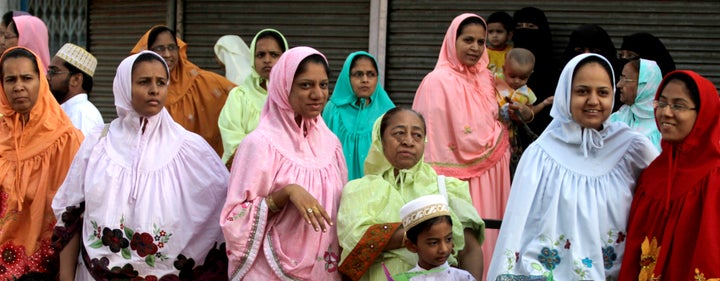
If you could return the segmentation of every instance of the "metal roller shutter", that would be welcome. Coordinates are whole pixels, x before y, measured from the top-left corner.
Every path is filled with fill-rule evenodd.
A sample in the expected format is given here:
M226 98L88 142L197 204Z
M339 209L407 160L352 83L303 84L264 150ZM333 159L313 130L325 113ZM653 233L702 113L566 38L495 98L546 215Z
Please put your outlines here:
M597 24L603 27L613 39L615 45L619 48L622 42L622 37L637 32L648 32L660 38L672 55L678 69L690 69L696 71L712 80L716 86L720 86L720 31L720 21L716 20L720 13L720 1L605 1L599 2L579 1L473 1L391 0L388 8L387 89L394 101L399 104L411 104L416 90L423 77L434 68L443 38L445 32L451 20L457 15L464 12L474 12L485 18L495 11L505 11L512 15L514 11L527 6L534 6L543 10L548 18L552 32L556 57L563 51L571 31L581 24Z
M98 64L94 78L94 86L91 100L101 112L106 122L108 122L116 117L112 85L117 67L122 60L127 57L141 36L151 27L158 24L167 24L170 18L168 14L169 1L161 0L128 2L115 0L92 0L89 6L89 50L98 60Z
M213 47L219 37L229 34L237 34L249 45L256 32L265 28L275 28L284 34L290 47L303 45L313 47L326 55L330 63L332 73L331 82L335 80L347 55L354 51L368 49L370 1L282 1L278 0L262 1L219 1L185 0L183 18L184 40L189 43L188 54L191 61L202 68L220 73L225 73L215 62Z

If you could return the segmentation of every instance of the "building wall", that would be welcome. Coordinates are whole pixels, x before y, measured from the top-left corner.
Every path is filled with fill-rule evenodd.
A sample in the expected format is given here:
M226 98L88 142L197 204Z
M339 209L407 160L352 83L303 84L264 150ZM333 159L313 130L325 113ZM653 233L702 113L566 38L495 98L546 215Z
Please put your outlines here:
M463 0L442 1L424 0L372 0L368 1L318 0L298 2L290 0L244 1L222 0L156 0L130 3L116 0L96 0L88 2L88 47L99 59L95 95L91 98L100 108L107 121L115 116L112 93L112 80L117 66L144 32L155 24L166 24L174 26L188 43L188 54L191 61L203 68L223 74L222 70L214 60L213 45L220 36L228 34L240 35L248 45L256 32L265 27L275 28L285 34L291 47L305 45L315 47L329 57L333 75L338 74L347 55L354 51L371 49L371 53L380 55L381 71L385 78L382 82L397 104L410 104L421 80L435 65L444 33L453 17L463 12L473 12L485 17L495 11L505 11L511 14L516 10L526 6L535 6L545 11L552 30L556 57L564 49L571 31L579 25L585 23L599 24L608 32L617 47L622 43L622 37L637 32L649 32L661 38L673 56L679 69L692 69L710 78L716 85L720 84L720 23L716 19L720 14L720 1L604 1L600 2L580 1L485 1Z
M253 1L209 0L184 0L183 19L184 39L189 42L188 55L193 62L202 68L222 73L223 71L215 61L213 47L219 37L229 34L239 35L249 46L255 34L260 30L266 28L274 28L284 34L291 48L297 46L312 46L327 56L333 74L338 74L348 54L355 51L368 49L370 6L370 1L341 1L323 0L303 1L301 4L291 0ZM331 77L331 83L336 80Z
M129 5L127 1L109 0L91 0L88 7L89 25L89 31L88 50L99 60L94 79L95 84L91 100L101 112L106 122L108 122L116 117L112 87L113 80L119 63L130 54L130 52L142 35L153 26L159 24L172 25L175 19L170 14L169 3L173 1L160 0L144 1L136 1Z
M571 32L581 24L598 24L608 32L617 48L621 45L623 36L639 32L648 32L660 38L673 57L678 69L690 69L696 71L712 80L716 86L720 85L720 23L717 19L720 14L720 2L716 1L485 1L463 0L443 1L421 0L391 0L388 9L388 37L386 75L387 89L394 101L401 104L410 104L421 80L435 65L445 31L454 17L464 12L472 12L486 18L495 11L505 11L512 15L514 11L527 6L534 6L544 11L549 21L554 43L554 51L557 59L566 46Z

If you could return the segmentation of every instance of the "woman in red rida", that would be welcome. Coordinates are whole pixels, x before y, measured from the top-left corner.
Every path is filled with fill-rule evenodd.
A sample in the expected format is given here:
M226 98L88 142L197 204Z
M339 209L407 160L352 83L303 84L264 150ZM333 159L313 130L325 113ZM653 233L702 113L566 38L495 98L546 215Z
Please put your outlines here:
M631 208L625 254L619 280L716 280L720 275L720 170L720 100L715 86L707 79L692 71L673 71L663 79L655 98L655 116L657 125L662 135L662 152L648 167L640 177Z

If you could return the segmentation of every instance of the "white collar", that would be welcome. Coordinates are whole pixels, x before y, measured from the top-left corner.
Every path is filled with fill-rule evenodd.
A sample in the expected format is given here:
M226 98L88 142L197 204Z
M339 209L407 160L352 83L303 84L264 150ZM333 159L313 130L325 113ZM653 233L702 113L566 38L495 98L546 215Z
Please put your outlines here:
M88 101L88 95L85 93L79 93L62 103L63 106L71 106L75 105Z

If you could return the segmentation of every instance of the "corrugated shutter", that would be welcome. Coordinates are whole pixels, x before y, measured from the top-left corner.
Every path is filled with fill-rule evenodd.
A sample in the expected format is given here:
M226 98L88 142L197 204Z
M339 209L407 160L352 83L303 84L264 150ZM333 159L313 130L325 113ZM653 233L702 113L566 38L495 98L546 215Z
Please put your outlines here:
M527 6L533 6L542 9L548 18L552 32L556 57L563 51L571 31L581 24L599 24L609 33L618 49L622 42L622 37L637 32L648 32L660 38L673 56L678 69L690 69L696 71L712 80L716 86L720 86L720 23L720 1L603 1L599 2L585 1L474 1L391 0L388 14L387 89L394 101L399 104L411 104L415 92L423 77L434 68L443 38L445 32L451 20L457 15L464 12L477 13L485 18L495 11L505 11L512 15L514 11Z
M45 22L48 29L49 37L49 49L51 57L66 43L70 42L86 48L87 34L87 30L86 26L87 20L87 0L79 0L47 1L32 0L28 2L28 12L40 18Z
M330 63L332 73L331 82L337 76L347 55L354 51L368 49L370 1L220 1L186 0L184 4L184 38L189 44L188 55L192 62L204 69L224 73L215 61L213 47L219 37L229 34L239 35L249 45L256 32L264 28L275 28L284 34L290 46L311 46L326 55Z
M94 78L94 87L91 99L101 112L106 122L108 122L116 117L112 85L117 67L122 60L126 57L142 35L151 27L158 24L166 24L168 20L168 1L163 0L145 1L134 1L130 3L126 1L110 0L92 0L89 7L89 50L98 60L98 64Z

